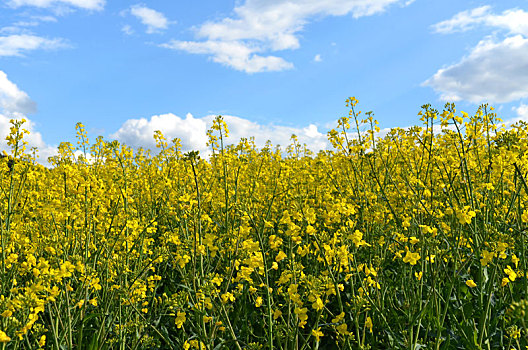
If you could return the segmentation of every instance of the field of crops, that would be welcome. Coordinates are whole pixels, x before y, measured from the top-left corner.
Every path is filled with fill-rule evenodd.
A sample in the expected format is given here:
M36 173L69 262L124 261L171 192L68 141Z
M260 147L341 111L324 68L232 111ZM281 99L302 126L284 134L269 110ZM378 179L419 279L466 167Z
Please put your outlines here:
M220 116L209 133L212 156L203 160L196 152L182 153L179 140L167 141L160 132L154 135L159 149L156 155L98 138L91 144L82 124L77 125L78 146L63 142L50 168L35 164L31 150L25 150L23 122L14 122L8 141L13 153L1 160L0 349L335 349L526 349L528 345L528 281L527 277L528 189L528 124L520 122L505 129L490 107L484 105L471 117L448 103L442 112L423 105L418 126L408 129L392 129L384 138L376 137L379 128L369 113L359 113L356 98L346 100L350 111L327 136L335 149L313 154L293 136L291 145L281 151L270 145L259 150L249 138L227 147L228 128Z

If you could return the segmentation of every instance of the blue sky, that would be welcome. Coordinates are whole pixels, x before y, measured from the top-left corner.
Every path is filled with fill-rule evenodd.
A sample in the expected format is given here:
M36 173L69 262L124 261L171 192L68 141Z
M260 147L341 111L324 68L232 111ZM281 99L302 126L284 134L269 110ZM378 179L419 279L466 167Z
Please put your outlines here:
M269 139L275 144L287 145L290 135L295 133L314 150L329 148L325 135L339 117L348 113L343 101L349 96L357 96L362 111L373 110L382 128L415 125L420 106L429 103L441 110L446 101L456 101L459 110L474 112L480 103L491 102L504 120L528 119L528 1L336 0L278 0L200 1L200 7L189 1L35 0L3 0L0 5L0 132L3 139L8 130L8 118L24 116L30 121L30 144L40 148L42 159L52 154L60 141L74 141L76 121L85 123L92 139L99 135L138 147L153 147L153 130L161 129L169 138L180 137L185 148L205 151L205 132L215 115L225 115L235 142L239 137L255 136L259 146Z

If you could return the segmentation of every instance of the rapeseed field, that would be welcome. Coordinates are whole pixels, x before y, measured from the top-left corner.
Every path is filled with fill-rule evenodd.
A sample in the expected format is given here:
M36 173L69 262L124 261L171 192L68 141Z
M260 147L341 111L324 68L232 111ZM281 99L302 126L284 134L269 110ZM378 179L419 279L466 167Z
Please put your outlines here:
M314 154L294 137L284 151L269 144L259 149L250 138L228 147L228 127L220 116L208 133L212 155L205 159L196 152L182 153L179 139L168 141L159 131L154 135L159 149L155 154L98 138L91 144L82 124L77 124L77 145L62 143L49 168L35 163L35 151L25 148L23 121L13 121L8 141L12 153L0 161L1 208L0 305L0 349L522 349L528 348L528 281L527 277L528 189L528 123L521 122L505 127L489 105L482 105L472 117L447 103L442 113L425 104L419 114L420 125L406 129L393 129L382 137L371 113L360 113L355 97L346 100L350 111L327 136L334 149Z

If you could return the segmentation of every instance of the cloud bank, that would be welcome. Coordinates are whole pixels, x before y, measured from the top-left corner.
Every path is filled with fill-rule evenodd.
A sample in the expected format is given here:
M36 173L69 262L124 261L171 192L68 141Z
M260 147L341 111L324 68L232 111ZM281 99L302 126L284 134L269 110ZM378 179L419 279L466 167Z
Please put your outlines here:
M198 150L202 154L209 155L209 149L206 145L208 139L206 132L212 125L215 115L210 115L200 118L195 118L189 112L184 119L171 113L153 116L149 119L144 118L128 120L110 137L135 148L141 147L155 149L155 143L153 137L154 131L160 130L168 140L176 138L181 139L183 151ZM263 125L239 117L227 115L223 116L228 126L230 138L226 139L226 144L237 144L241 138L248 138L253 136L257 147L263 147L268 139L274 146L281 145L283 149L291 143L290 138L292 134L297 135L300 143L306 143L312 151L326 150L329 146L326 135L318 131L317 126L313 124L303 127L294 127L274 125Z

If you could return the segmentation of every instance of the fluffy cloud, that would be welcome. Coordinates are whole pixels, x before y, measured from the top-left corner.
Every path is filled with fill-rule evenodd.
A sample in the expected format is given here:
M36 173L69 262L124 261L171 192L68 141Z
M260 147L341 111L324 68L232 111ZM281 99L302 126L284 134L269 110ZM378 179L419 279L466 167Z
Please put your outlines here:
M182 140L182 147L185 151L194 150L200 151L202 155L207 155L209 151L206 145L208 139L206 133L211 126L216 116L211 115L200 118L195 118L189 113L184 119L170 113L151 117L150 119L144 118L127 120L118 131L110 136L128 145L136 148L140 147L154 149L155 145L153 135L155 130L160 130L168 140L178 138ZM290 138L292 134L297 134L300 143L306 143L312 151L327 149L328 145L326 135L318 131L317 126L312 124L303 128L273 125L262 125L243 118L232 116L223 116L229 128L229 136L226 143L237 143L241 138L254 136L257 147L263 147L268 139L274 145L281 145L283 148L291 143Z
M514 123L520 121L528 122L528 105L521 103L518 107L514 107L511 109L516 112L517 116L507 121L506 124L509 125Z
M28 95L17 87L17 85L10 81L4 72L0 70L0 149L4 150L8 149L5 138L9 133L11 125L9 119L22 119L25 114L36 112L36 103L30 99ZM44 164L48 157L56 153L55 147L51 147L44 142L40 133L36 131L34 123L26 117L27 122L23 126L31 133L25 137L29 147L36 147L39 149L40 159Z
M17 113L28 114L36 112L36 103L30 99L28 95L23 91L18 88L17 85L12 82L8 79L6 73L0 70L0 111L3 111L5 113Z
M138 18L147 28L147 33L154 33L168 28L169 22L163 13L154 10L142 5L135 5L130 8L130 13L134 16Z
M37 154L38 156L38 162L47 165L47 159L52 156L57 154L57 148L49 145L45 143L40 132L36 131L34 123L26 117L26 123L22 126L31 133L23 138L28 142L26 151L29 152L31 147L36 147L38 150ZM9 148L5 140L6 136L10 133L10 128L11 126L10 119L21 119L22 115L18 114L12 115L5 115L0 112L0 150L6 150L9 154Z
M63 39L50 39L28 34L21 34L19 35L0 36L0 57L5 56L21 56L24 52L39 49L55 49L67 46Z
M14 7L27 6L33 6L37 7L46 8L54 6L66 5L67 6L90 10L99 10L103 9L105 4L105 0L8 0L8 4Z
M207 126L204 120L194 118L191 114L187 114L186 118L183 119L171 113L162 115L152 116L149 121L145 118L127 120L118 131L110 136L132 147L138 148L139 147L154 149L155 145L153 137L154 131L159 130L169 139L180 138L184 149L195 149L203 151L207 140L206 134Z
M467 31L478 26L499 30L493 35L483 39L464 57L457 63L441 68L429 79L422 84L425 86L430 86L441 94L441 99L454 101L465 100L475 103L487 102L498 103L505 103L528 97L528 63L526 59L528 55L528 13L520 9L510 9L498 14L491 13L491 6L484 6L461 12L449 19L431 26L435 32L444 34ZM498 32L506 33L506 37L498 39Z
M180 50L195 54L202 54L209 55L213 61L221 63L235 69L249 73L290 69L293 65L279 57L259 55L257 53L290 49L296 49L300 47L299 34L310 20L327 16L336 16L351 15L355 18L371 15L385 11L390 4L400 2L402 0L330 0L326 1L312 0L301 0L297 1L285 0L272 1L260 0L246 0L246 2L234 8L235 17L227 17L217 21L210 21L203 24L196 29L197 41L184 41L174 40L162 46L168 48ZM220 48L227 48L231 51L226 55Z
M457 63L438 70L424 85L429 86L440 92L442 100L465 100L477 103L485 102L498 103L503 103L517 100L528 96L528 56L528 40L520 35L504 39L502 42L496 42L492 39L483 39L477 46L473 48L470 54Z

